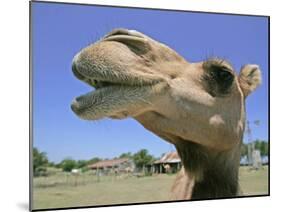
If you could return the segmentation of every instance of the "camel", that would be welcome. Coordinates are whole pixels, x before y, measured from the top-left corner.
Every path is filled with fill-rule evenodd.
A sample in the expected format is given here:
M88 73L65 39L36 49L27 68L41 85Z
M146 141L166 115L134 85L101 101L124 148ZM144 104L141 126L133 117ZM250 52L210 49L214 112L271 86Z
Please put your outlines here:
M75 98L70 107L76 115L84 120L96 120L104 118L123 119L127 117L132 117L144 126L148 130L174 145L181 159L183 167L178 174L171 190L171 200L202 199L232 197L239 195L238 175L240 155L240 149L245 123L245 98L256 89L261 82L261 72L258 65L250 64L243 65L238 75L228 61L217 58L212 58L198 62L189 62L169 47L136 30L120 29L115 29L98 41L86 47L76 54L72 63L73 74L80 80L95 88L93 91Z
M165 173L171 173L172 169L171 171L171 166L168 164L167 164L163 165L163 166L165 170Z

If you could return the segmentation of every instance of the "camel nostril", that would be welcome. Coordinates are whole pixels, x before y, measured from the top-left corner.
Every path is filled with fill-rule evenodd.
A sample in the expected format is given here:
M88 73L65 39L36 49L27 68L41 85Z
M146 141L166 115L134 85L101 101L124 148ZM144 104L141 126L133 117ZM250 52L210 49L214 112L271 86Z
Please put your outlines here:
M116 35L129 35L129 30L122 28L117 28L119 29L115 29L106 35L105 36L104 38L106 38Z

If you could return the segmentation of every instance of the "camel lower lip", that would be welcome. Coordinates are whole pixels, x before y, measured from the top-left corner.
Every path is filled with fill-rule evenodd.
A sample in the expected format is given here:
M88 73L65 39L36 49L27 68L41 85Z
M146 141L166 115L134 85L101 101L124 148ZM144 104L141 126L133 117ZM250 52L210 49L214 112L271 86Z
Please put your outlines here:
M77 112L82 111L88 108L93 106L99 102L99 100L102 101L102 97L106 96L109 92L115 89L119 89L116 87L122 87L120 86L106 86L108 87L99 88L91 91L85 94L79 96L75 98L71 105L72 110L77 113Z
M91 120L95 120L100 119L104 117L108 117L122 111L129 106L136 103L140 103L144 99L140 97L133 97L138 91L142 92L148 88L144 87L133 86L115 85L111 85L113 86L108 86L94 90L90 92L75 98L72 103L71 106L72 111L82 119Z
M75 98L71 105L71 108L74 113L81 118L87 120L97 120L105 117L118 116L122 113L123 114L128 114L128 111L132 111L134 113L136 106L144 107L150 104L148 100L151 88L150 86L135 86L115 85L111 85L90 92Z

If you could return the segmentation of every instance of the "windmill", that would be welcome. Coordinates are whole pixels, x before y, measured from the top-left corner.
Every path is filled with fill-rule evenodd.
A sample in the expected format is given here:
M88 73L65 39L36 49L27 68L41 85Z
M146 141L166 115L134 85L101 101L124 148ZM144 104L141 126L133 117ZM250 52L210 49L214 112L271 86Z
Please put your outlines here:
M250 125L251 122L248 120L247 119L246 132L248 136L248 161L249 165L253 165L254 164L253 157L253 153L255 150L255 144L252 137L252 131ZM260 120L256 120L252 122L254 123L253 124L257 126L261 125L260 124Z

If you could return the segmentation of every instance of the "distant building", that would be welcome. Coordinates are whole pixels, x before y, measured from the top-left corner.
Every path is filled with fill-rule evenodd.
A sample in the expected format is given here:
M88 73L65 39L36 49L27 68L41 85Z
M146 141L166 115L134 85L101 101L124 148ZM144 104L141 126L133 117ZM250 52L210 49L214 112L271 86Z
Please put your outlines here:
M135 167L135 165L131 159L125 158L118 158L120 159L105 160L97 162L88 166L88 168L94 171L98 171L105 174L114 173L125 173L134 171Z
M252 165L250 164L247 156L242 156L244 157L241 157L240 161L240 165L243 166L248 166ZM261 156L261 161L262 165L268 165L268 156Z
M172 152L165 153L159 160L154 161L154 162L152 165L152 170L150 170L154 173L175 173L179 171L182 165L181 164L181 160L176 151Z

